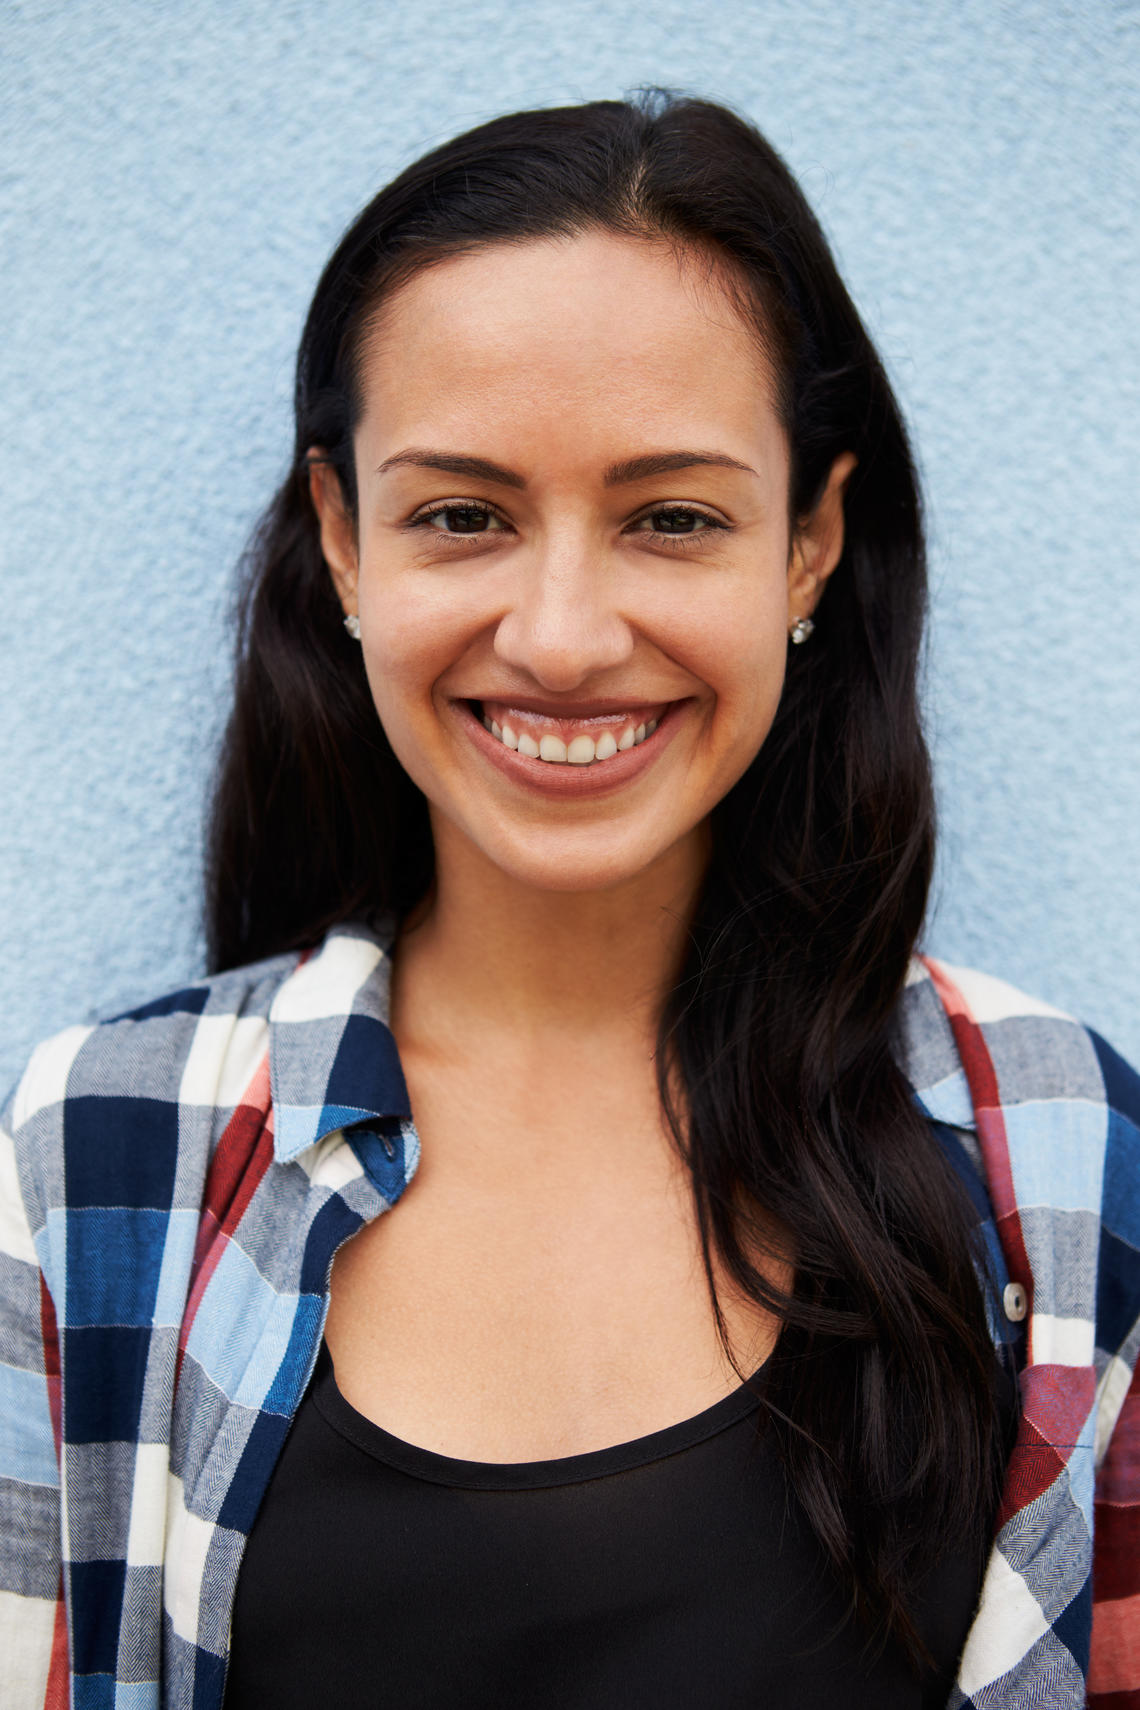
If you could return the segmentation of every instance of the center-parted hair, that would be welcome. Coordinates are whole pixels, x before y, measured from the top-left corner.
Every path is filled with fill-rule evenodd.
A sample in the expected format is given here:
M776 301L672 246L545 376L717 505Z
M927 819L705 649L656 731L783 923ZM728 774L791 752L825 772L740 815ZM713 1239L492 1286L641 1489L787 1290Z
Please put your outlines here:
M773 727L749 769L713 813L712 855L690 932L687 960L662 1016L658 1056L660 1096L690 1173L707 1266L714 1251L736 1285L784 1321L778 1345L762 1374L766 1421L811 1525L870 1631L912 1642L915 1588L932 1559L969 1538L984 1559L1001 1461L990 1344L963 1197L914 1101L897 1056L896 1011L926 905L933 855L932 786L915 693L926 597L918 485L904 427L880 362L843 285L818 224L785 164L753 127L719 105L654 93L636 100L507 115L433 150L378 194L344 236L319 281L297 356L295 458L246 555L234 707L219 767L209 847L208 926L212 965L220 969L317 942L335 922L374 913L398 924L431 887L434 857L425 800L395 759L376 714L357 645L346 637L308 489L307 451L322 446L355 513L353 433L361 408L361 361L371 319L388 294L420 269L477 246L601 229L696 248L719 263L765 346L791 451L790 516L807 517L838 455L853 451L843 554L817 609L811 645L790 649L786 684ZM767 1284L756 1261L772 1251L793 1260L795 1281L787 1297Z

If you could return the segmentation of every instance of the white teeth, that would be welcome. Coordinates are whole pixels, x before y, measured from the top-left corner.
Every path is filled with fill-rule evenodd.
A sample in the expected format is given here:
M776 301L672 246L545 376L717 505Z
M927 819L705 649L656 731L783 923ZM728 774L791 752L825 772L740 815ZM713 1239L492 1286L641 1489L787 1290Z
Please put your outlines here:
M484 713L482 721L486 729L506 747L526 757L550 763L567 763L580 766L592 764L595 760L604 761L641 743L658 728L658 719L652 719L624 729L618 738L612 730L606 730L596 739L584 734L572 738L568 744L561 737L549 732L540 735L537 739L525 732L517 732L508 723L500 724Z
M566 750L566 758L569 763L577 765L589 764L595 759L596 749L594 740L585 734L572 739Z

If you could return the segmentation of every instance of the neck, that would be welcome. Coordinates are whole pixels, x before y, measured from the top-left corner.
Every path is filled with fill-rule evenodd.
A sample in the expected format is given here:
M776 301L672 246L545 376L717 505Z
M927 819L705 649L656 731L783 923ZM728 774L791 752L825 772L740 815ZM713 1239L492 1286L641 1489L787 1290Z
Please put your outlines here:
M702 828L622 885L584 892L562 892L528 887L500 869L447 824L436 829L436 884L428 904L403 932L396 948L392 1003L394 1029L410 1039L423 1038L425 1028L457 1038L503 1033L525 1049L555 1035L560 1043L603 1037L610 1048L622 1038L652 1047L663 1005L682 964L688 928L708 853Z

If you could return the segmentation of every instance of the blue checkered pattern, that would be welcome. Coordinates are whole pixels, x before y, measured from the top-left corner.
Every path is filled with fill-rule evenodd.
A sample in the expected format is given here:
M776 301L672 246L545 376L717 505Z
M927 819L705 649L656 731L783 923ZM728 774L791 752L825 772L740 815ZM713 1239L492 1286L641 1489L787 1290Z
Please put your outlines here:
M337 1246L399 1199L419 1159L405 1085L386 1020L388 963L380 942L361 928L342 928L311 957L285 957L218 977L116 1020L66 1032L38 1049L3 1118L0 1145L0 1669L5 1706L209 1710L221 1704L232 1601L245 1539L320 1347L330 1263ZM1024 1416L982 1598L963 1656L952 1706L1080 1705L1140 1706L1140 1405L1132 1381L1140 1337L1140 1087L1135 1076L1081 1026L985 977L917 963L902 1010L906 1066L934 1129L974 1192L999 1279L1021 1282L1031 1306L1024 1324L994 1312L994 1333L1020 1360Z

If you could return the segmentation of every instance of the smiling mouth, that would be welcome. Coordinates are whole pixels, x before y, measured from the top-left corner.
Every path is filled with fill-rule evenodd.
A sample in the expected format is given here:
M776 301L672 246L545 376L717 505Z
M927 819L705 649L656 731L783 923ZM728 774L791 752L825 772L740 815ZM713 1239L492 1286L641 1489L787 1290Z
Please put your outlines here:
M656 729L670 703L653 703L632 709L620 709L574 718L523 709L500 702L471 701L471 711L498 743L523 757L555 765L598 766L642 744Z

